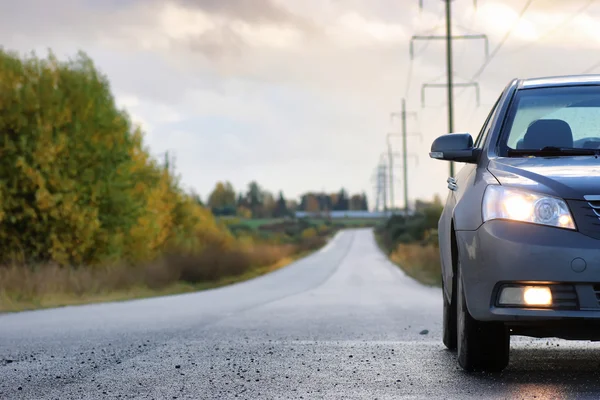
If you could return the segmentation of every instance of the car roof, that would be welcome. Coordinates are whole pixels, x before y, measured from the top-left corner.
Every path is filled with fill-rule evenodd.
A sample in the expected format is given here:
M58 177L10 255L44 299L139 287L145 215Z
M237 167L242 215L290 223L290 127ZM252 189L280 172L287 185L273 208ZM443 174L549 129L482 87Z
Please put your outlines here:
M546 87L574 86L589 85L600 85L600 74L587 74L585 75L571 75L557 76L543 77L524 79L518 79L518 89L522 89Z

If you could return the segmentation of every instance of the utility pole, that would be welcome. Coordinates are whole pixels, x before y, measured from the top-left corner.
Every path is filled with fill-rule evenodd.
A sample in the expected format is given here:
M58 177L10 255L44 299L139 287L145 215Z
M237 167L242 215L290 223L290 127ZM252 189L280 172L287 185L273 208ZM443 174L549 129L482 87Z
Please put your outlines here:
M451 14L451 0L446 0L446 26L447 70L447 80L448 86L447 90L448 102L448 127L449 133L454 133L453 112L453 71L452 48ZM451 160L449 170L450 177L454 177L454 164Z
M407 112L405 99L403 97L401 104L401 111L398 113L391 113L392 120L396 116L401 117L401 127L402 131L400 136L402 137L403 179L404 209L405 215L408 215L409 204L408 187L408 166L407 159L409 155L407 147L407 136L421 135L419 133L413 134L409 134L407 130L407 117L410 115L416 117L417 114L413 112L411 113ZM388 134L388 149L391 155L391 148L389 141L389 137L393 134ZM390 170L392 165L390 162Z
M405 99L402 99L402 107L401 111L402 129L403 153L403 167L404 199L404 205L405 217L409 216L408 215L408 183L407 150L407 137L406 104Z
M385 160L384 162L383 157L381 157L380 166L380 173L381 187L382 195L381 195L383 202L383 210L386 211L388 210L387 199L387 178Z
M386 138L387 139L389 170L389 179L390 201L390 208L393 214L393 212L395 208L394 193L394 185L393 179L394 181L393 175L394 177L393 170L393 156L392 149L390 141L390 138L391 134L388 134Z
M411 40L411 57L413 56L412 49L412 41L422 39L428 40L433 39L445 38L446 44L446 61L447 89L448 125L448 133L454 133L454 102L453 89L455 85L453 81L453 68L452 45L453 39L484 39L486 44L486 59L488 56L488 40L486 35L479 34L477 35L463 35L452 37L452 17L451 0L441 0L445 2L445 14L446 34L443 36L413 36ZM449 168L450 176L454 176L454 163L450 162ZM423 0L419 0L419 5L422 10L423 4ZM474 6L477 7L477 1L474 0Z
M379 164L377 166L375 176L374 178L375 182L375 195L376 197L375 210L379 212L380 206L380 202L384 203L383 204L383 209L387 212L387 208L386 195L387 197L386 188L386 168L384 158L386 154L382 154L380 158Z

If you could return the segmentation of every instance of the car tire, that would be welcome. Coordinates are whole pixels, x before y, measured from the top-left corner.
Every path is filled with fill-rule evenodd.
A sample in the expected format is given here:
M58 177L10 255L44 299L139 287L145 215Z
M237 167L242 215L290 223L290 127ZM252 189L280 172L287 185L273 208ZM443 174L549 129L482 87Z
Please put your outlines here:
M467 308L464 291L460 263L457 269L458 273L457 280L457 339L458 361L460 367L467 371L473 371L478 370L492 372L498 372L502 370L507 366L509 361L510 339L510 335L507 328L501 323L476 321L470 314Z
M445 294L443 279L442 280L443 311L443 343L449 350L454 351L457 347L457 327L456 316L457 312L456 301L456 293L457 289L455 284L452 285L452 290L451 301L449 302ZM453 276L453 281L455 280Z

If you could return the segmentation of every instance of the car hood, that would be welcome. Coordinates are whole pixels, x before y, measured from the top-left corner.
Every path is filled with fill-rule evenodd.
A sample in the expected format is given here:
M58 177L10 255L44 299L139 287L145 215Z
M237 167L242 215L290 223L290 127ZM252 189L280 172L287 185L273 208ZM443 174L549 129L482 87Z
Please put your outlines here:
M593 156L579 156L575 157L538 157L498 158L489 161L488 169L498 180L503 185L531 190L567 199L583 199L583 195L600 195L600 159Z

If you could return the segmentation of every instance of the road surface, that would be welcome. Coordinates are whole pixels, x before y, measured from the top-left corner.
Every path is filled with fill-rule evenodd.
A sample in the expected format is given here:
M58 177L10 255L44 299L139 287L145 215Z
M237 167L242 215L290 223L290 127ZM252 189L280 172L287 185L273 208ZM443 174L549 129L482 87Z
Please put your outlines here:
M445 350L441 342L441 294L439 289L424 287L407 277L378 250L370 229L342 231L322 250L294 264L261 278L224 288L191 294L107 304L83 306L0 315L0 399L333 399L393 399L446 398L501 399L600 398L600 347L592 343L513 338L510 366L501 374L468 374L458 369L454 355Z

